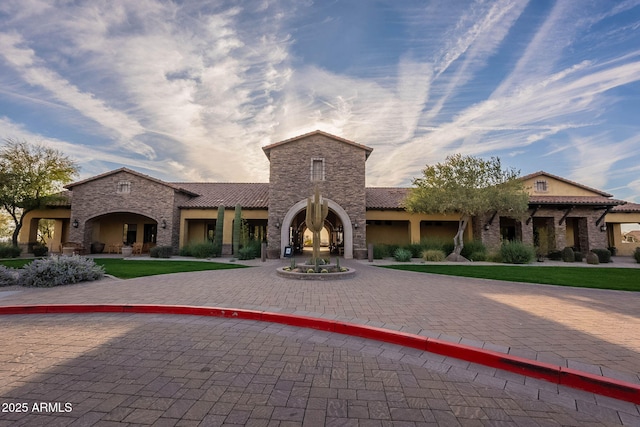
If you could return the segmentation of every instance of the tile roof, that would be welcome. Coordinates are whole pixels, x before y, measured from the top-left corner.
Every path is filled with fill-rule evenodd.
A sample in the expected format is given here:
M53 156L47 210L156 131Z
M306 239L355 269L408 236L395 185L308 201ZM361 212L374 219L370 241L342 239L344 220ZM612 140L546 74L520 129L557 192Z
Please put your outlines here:
M124 172L143 178L162 185L170 187L177 191L188 193L190 192L179 186L150 176L125 167L124 167L101 174L79 181L69 184L63 187L66 189L72 190L76 186L83 184L106 177L112 175L119 173ZM193 195L198 195L196 194L190 194Z
M281 145L315 135L321 135L362 149L366 151L366 157L367 159L373 150L373 148L342 138L338 136L327 133L319 130L316 130L311 132L281 141L262 147L263 151L264 151L268 158L270 158L270 153L271 149Z
M584 185L550 173L543 171L538 171L519 178L522 180L526 180L538 177L543 175L569 184L578 187L601 195L605 197L612 197L612 194L607 193L597 189L589 187Z
M640 204L634 203L626 203L626 204L614 207L611 211L611 212L616 213L640 213Z
M199 195L180 205L181 208L216 208L220 206L233 207L238 204L247 209L266 209L268 206L269 183L174 183L172 184L191 192Z
M609 206L623 205L627 202L624 201L601 196L530 196L529 200L529 204L552 205L586 205Z
M404 199L409 195L410 188L376 187L368 187L366 190L366 209L404 209Z

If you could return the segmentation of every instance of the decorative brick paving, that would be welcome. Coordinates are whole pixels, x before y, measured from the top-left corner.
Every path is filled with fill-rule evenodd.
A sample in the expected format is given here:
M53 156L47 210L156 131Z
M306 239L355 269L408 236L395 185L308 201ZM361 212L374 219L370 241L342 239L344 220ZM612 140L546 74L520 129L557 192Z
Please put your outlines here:
M386 270L353 261L359 273L353 280L319 283L287 280L276 276L274 268L284 262L272 261L266 265L250 269L190 273L143 278L124 281L109 280L50 289L14 289L0 293L0 305L51 303L140 303L224 306L285 312L345 320L430 336L550 362L640 384L640 296L634 293L534 285L440 276ZM487 368L423 353L384 344L380 346L371 342L361 345L356 337L325 336L315 330L307 339L309 343L355 351L363 357L381 358L399 364L418 365L433 375L454 376L458 383L502 393L517 393L533 402L577 408L579 416L592 414L600 421L638 426L640 415L636 406ZM149 401L140 401L137 413L131 403L118 402L120 396L144 396L143 390L148 384L160 398L169 398L182 390L181 400L202 401L199 391L203 380L190 376L206 374L172 366L168 376L157 375L143 385L127 380L109 389L109 384L93 377L83 380L73 392L81 401L96 393L104 395L96 405L111 406L108 418L100 418L99 424L109 420L136 423L151 419L158 410ZM294 408L304 410L302 421L279 419L286 416L299 417L299 412L273 414L288 391L288 383L270 384L267 378L251 379L274 389L266 403L256 400L246 420L253 420L253 410L283 424L294 422L312 423L310 413L336 423L353 416L365 421L363 405L341 405L345 398L330 393L346 389L343 385L368 383L350 369L333 377L315 376L312 390L326 389L327 396L298 396ZM11 362L1 362L3 374L8 366L40 374L49 361L65 357L76 348L101 347L102 332L94 336L88 331L84 334L73 334L71 345L52 346L42 361L29 360L26 352ZM431 417L445 426L449 420L474 414L491 419L491 407L479 405L484 414L467 409L453 410L454 404L437 414L438 400L429 403ZM155 421L161 425L203 415L199 405L187 416L190 407L175 402ZM215 413L208 409L206 419L213 425L230 415L235 403L217 400ZM181 356L181 340L154 351L169 360L189 361ZM58 387L47 391L48 400L60 397L62 385L78 380L70 374L57 372L55 376ZM509 414L512 424L524 423L532 415L521 408ZM151 356L132 372L147 372L156 368L157 361ZM183 379L187 374L192 382L187 393L181 384L166 379L170 376ZM387 401L387 412L380 406L367 407L368 413L387 414L394 421ZM135 357L136 351L124 350L118 358L126 367L127 357ZM415 411L397 411L393 414L399 419L417 416ZM232 420L244 418L248 408L236 408ZM83 423L90 425L97 415L87 410ZM164 325L149 326L154 333L163 338ZM251 354L266 352L258 346L250 349ZM296 330L278 326L279 334ZM3 343L11 328L0 333ZM328 399L325 406L313 399ZM155 338L146 340L153 349ZM368 401L355 395L354 401ZM239 354L238 362L247 362ZM247 387L239 376L240 386Z
M71 411L11 413L0 413L0 426L69 425L301 425L421 425L428 422L444 426L467 425L583 425L598 426L632 424L640 420L637 406L615 401L618 410L597 404L592 395L575 396L539 391L540 399L473 381L469 375L456 375L467 370L445 373L427 368L429 364L441 364L439 357L386 344L324 332L245 320L157 315L88 314L84 315L20 315L4 317L0 338L7 345L0 348L0 402L27 402L29 409L37 402L71 403ZM384 357L385 352L403 355L399 360ZM524 379L510 378L517 383Z

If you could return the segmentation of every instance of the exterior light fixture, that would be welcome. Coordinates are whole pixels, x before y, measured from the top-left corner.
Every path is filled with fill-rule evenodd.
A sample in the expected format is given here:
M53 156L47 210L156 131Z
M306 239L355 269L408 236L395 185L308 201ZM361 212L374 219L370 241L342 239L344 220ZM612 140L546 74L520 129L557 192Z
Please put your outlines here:
M601 232L605 232L607 229L606 225L604 224L600 226L600 230Z
M354 229L358 230L356 229L358 229L358 224L359 223L355 222L353 224Z
M280 228L280 224L278 220L276 220L275 225L276 229L279 229Z
M165 219L162 219L161 224L161 228L166 229L167 225L167 223Z
M73 228L78 228L79 226L79 221L76 219L74 219L72 223Z
M489 224L485 224L484 226L484 230L487 231L488 231L490 227L489 228Z

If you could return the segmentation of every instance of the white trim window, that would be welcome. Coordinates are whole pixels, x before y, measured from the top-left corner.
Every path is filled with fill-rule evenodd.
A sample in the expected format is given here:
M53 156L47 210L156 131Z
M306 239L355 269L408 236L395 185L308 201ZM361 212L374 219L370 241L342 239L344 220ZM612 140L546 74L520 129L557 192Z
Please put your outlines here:
M325 179L325 158L311 158L311 182L324 181Z
M117 185L117 194L129 194L131 190L131 182L129 181L119 181Z
M537 180L535 183L535 191L538 192L547 192L548 190L548 185L546 180Z

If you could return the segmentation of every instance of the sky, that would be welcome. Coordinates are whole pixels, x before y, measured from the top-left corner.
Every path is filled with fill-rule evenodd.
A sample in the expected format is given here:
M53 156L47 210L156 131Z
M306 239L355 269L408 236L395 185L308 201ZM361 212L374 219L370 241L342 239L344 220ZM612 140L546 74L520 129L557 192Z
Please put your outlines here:
M499 156L504 166L518 169L523 175L542 170L612 193L617 198L640 203L640 0L387 0L170 1L166 0L1 0L0 5L0 138L22 139L61 149L81 166L81 179L125 166L166 181L268 182L269 163L261 147L318 129L374 148L367 162L367 186L409 186L426 165L437 163L454 153L484 157Z

